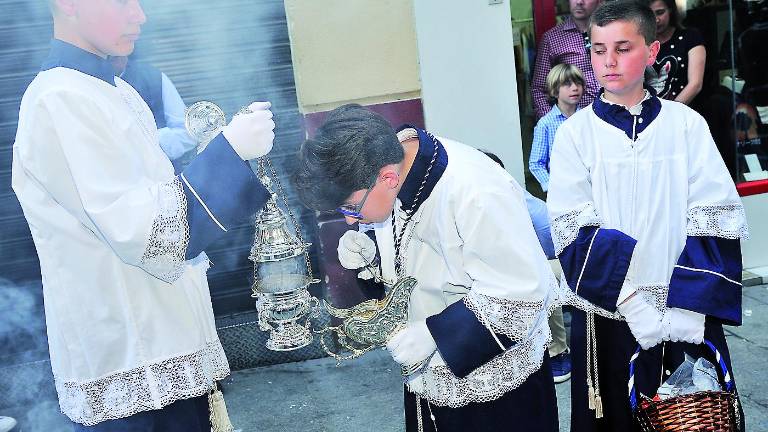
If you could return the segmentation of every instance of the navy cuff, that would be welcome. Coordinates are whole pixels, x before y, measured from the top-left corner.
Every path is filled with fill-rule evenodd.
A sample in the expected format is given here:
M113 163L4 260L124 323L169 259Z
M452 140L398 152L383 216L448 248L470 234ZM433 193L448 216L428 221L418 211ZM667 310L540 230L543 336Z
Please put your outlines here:
M230 229L245 221L264 206L270 195L253 172L248 163L240 158L223 135L219 133L208 145L190 164L180 175L187 201L187 217L190 233L190 239L186 254L186 259L194 258L210 244Z
M667 302L668 306L699 312L715 318L728 325L741 325L742 321L741 307L742 297L741 275L742 269L740 240L714 237L688 237L686 244L671 277Z
M464 378L476 369L503 352L489 330L478 319L474 312L467 308L464 301L457 301L438 314L427 318L426 323L442 357L453 374L460 378ZM502 334L495 334L507 350L514 344L510 338Z
M578 295L591 303L608 311L616 312L616 303L626 276L637 241L620 231L611 229L601 229L591 226L580 228L578 236L569 246L564 249L559 258L569 287Z

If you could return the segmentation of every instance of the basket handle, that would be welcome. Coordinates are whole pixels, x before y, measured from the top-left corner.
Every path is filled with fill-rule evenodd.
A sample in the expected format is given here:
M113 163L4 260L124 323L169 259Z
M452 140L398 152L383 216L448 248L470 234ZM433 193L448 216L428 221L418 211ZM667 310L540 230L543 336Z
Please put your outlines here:
M636 391L634 383L635 361L639 355L641 348L639 344L635 352L632 356L629 363L629 377L628 386L630 403L633 411L637 410L637 404L638 404ZM705 339L704 342L713 352L719 365L724 377L726 391L732 392L734 385L727 367L721 355L714 345L710 341Z

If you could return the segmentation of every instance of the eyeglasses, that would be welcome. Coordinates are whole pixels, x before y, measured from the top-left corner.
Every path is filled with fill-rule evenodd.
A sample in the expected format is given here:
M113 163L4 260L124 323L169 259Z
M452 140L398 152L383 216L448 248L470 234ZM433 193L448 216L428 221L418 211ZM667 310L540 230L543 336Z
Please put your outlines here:
M360 213L371 190L375 187L378 177L375 177L373 182L370 186L366 191L363 197L359 203L354 205L352 204L346 204L342 205L335 210L348 218L349 217L356 219L364 219L364 216Z

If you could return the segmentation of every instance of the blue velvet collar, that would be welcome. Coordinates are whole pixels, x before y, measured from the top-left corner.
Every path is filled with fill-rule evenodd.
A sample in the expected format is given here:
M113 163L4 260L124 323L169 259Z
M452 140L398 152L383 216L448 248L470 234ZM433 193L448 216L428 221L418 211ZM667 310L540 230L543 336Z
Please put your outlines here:
M435 138L434 138L424 130L408 125L403 125L397 131L411 128L417 131L419 142L419 148L414 161L398 194L401 204L402 210L416 211L419 207L430 195L435 186L445 171L448 163L448 157L444 146ZM431 170L423 189L420 194L417 202L415 208L411 209L413 202L426 173L434 154L434 142L437 142L438 151L436 160Z
M114 79L114 70L111 64L108 60L66 42L54 38L51 42L51 48L48 56L43 63L41 67L42 72L57 67L64 67L76 70L104 81L116 87Z
M632 115L627 108L622 105L609 103L602 100L604 89L600 90L592 105L593 110L597 116L606 122L615 127L622 130L631 140L636 140L638 135L657 117L661 109L661 103L652 88L645 87L650 93L650 97L642 102L642 108L640 114L636 116ZM633 136L633 124L635 131L635 136ZM633 123L637 116L637 123Z

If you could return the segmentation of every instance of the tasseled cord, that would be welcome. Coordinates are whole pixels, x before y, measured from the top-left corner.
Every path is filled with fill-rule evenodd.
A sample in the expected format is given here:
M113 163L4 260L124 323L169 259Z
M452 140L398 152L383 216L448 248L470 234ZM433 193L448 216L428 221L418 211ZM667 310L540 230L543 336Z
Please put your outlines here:
M217 384L209 394L209 418L212 426L211 431L214 432L233 432L234 428L229 418L224 398L222 393L219 389Z
M587 358L586 362L587 370L588 404L590 410L595 410L595 416L598 420L603 417L603 406L599 388L599 380L597 362L596 335L595 328L595 318L594 313L587 313L586 321L587 327L586 348Z
M416 399L417 419L418 426L417 427L417 432L424 432L423 416L422 412L421 401L421 396L417 395ZM433 424L435 432L438 431L436 423L436 417L432 411L430 403L428 399L425 399L430 413L430 418Z

